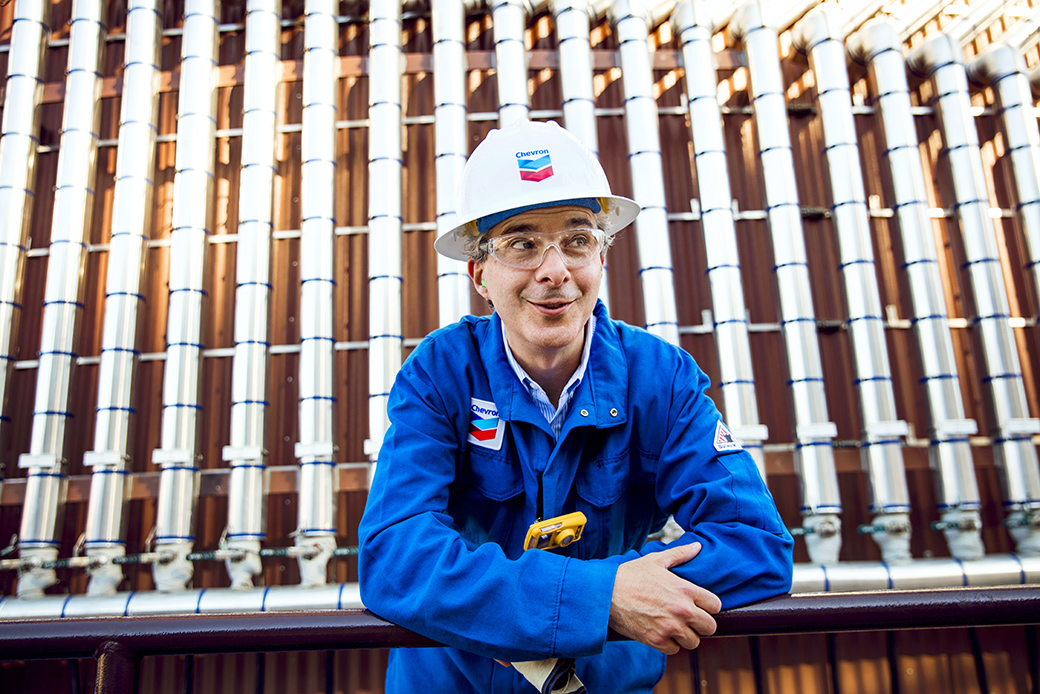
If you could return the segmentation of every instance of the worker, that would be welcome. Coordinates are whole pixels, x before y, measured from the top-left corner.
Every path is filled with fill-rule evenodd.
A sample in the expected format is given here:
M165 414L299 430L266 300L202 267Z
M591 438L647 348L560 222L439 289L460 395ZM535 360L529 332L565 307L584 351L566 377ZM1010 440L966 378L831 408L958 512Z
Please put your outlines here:
M556 123L522 122L489 133L466 162L457 197L457 226L435 240L437 252L466 262L475 290L495 309L489 317L469 316L426 337L403 364L388 400L389 421L360 529L359 577L363 603L377 615L448 646L390 652L386 692L535 692L520 662L565 663L591 693L649 692L664 673L666 655L695 647L715 630L715 613L790 590L793 542L752 459L730 433L707 394L710 381L688 353L647 332L610 318L598 296L607 252L615 233L634 220L640 206L612 193L602 168L592 152ZM647 541L671 516L683 532L674 542ZM625 638L607 640L610 629Z

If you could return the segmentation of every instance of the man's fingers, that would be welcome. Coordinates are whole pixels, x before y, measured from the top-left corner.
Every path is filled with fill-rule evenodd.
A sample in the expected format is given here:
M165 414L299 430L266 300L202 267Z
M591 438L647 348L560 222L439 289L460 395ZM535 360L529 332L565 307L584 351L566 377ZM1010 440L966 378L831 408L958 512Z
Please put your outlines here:
M696 557L699 553L701 549L701 543L693 543L669 548L648 556L652 556L656 562L663 567L669 569L686 563Z

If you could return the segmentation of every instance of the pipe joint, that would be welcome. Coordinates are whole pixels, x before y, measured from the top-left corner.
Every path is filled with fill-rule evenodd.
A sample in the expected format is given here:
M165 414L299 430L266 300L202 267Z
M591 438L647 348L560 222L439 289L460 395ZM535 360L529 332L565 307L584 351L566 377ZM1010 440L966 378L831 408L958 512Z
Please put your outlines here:
M979 510L955 508L943 513L941 520L933 523L931 529L944 532L952 556L960 560L973 560L981 558L985 552L981 537L982 524Z
M1004 521L1009 533L1015 542L1016 552L1019 556L1032 557L1040 556L1040 508L1013 510Z
M1016 511L1011 513L1003 522L1004 526L1009 529L1016 528L1023 528L1040 529L1040 509L1030 509L1032 510Z
M842 542L841 533L841 520L839 516L833 513L811 513L804 516L803 525L798 534L804 537L807 549L812 563L820 565L829 565L837 562Z

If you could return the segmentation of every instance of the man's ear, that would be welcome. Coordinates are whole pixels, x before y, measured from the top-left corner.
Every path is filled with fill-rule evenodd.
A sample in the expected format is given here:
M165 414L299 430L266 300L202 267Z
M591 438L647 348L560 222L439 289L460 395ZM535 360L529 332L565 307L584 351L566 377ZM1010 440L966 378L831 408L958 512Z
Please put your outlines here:
M488 291L483 277L484 273L484 268L483 263L479 264L470 258L467 263L467 272L473 282L474 287L478 294L486 300L490 301Z

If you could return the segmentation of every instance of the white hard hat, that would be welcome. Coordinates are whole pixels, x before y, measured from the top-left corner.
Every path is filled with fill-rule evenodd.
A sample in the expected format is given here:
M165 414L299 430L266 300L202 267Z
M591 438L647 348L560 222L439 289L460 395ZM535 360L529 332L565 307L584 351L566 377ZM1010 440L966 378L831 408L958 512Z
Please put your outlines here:
M441 235L435 242L435 249L443 255L458 260L468 260L465 250L467 241L505 219L529 209L568 204L580 205L606 214L608 231L616 231L630 224L640 212L640 206L630 199L612 194L605 174L598 160L581 141L554 122L538 122L522 120L504 128L490 131L468 159L462 174L457 194L456 213L457 226Z

